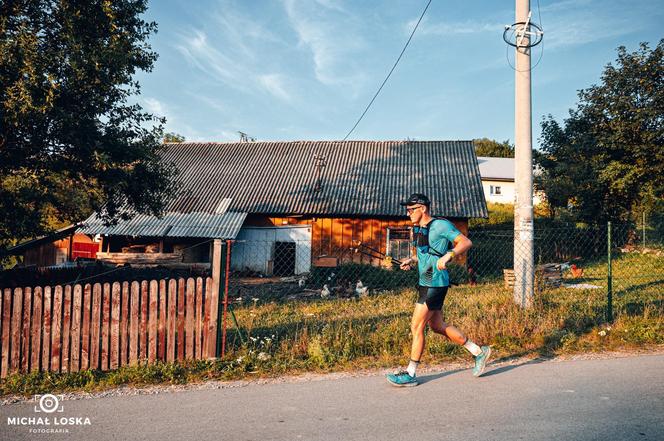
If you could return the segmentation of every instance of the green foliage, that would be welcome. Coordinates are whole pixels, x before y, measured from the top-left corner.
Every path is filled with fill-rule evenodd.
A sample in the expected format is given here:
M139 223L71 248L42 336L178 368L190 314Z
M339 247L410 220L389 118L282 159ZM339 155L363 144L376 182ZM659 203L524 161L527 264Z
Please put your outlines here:
M169 132L164 135L163 140L164 143L178 143L183 142L185 141L185 137L179 134L173 132Z
M514 205L510 204L491 203L487 203L487 207L489 215L488 219L474 218L469 219L469 227L471 230L479 228L489 228L493 229L498 228L513 228L514 218Z
M642 43L637 51L630 53L623 46L619 47L616 67L610 63L606 66L601 78L601 84L579 91L579 102L562 125L549 116L542 121L542 154L537 156L537 161L543 172L536 180L537 187L543 189L553 210L567 208L584 222L598 222L612 219L627 221L635 211L653 211L661 208L664 195L664 181L660 178L664 165L664 48L664 39L654 49L650 49L647 43Z
M510 144L508 139L502 143L486 138L474 139L475 150L476 156L497 157L514 158L514 145Z
M0 246L13 240L34 237L75 221L82 220L97 209L108 223L118 218L124 210L153 214L161 213L166 201L176 190L172 179L175 173L172 165L162 163L159 156L164 121L144 112L138 104L128 104L128 99L139 92L139 83L133 78L137 70L150 71L157 56L147 43L148 37L156 31L156 24L143 21L140 17L147 9L147 0L64 2L49 0L37 0L28 2L1 2L0 7L0 158L0 213L12 213L0 218Z

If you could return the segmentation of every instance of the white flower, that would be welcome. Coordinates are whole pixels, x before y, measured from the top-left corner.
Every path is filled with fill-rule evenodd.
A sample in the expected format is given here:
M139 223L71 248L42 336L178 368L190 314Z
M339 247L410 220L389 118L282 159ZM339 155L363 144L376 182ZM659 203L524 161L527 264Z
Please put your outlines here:
M259 361L265 361L271 358L272 357L268 354L264 352L260 352L257 357Z
M255 342L259 339L255 337L254 337L250 337L250 339L254 342Z
M606 331L611 331L612 327L611 329L611 326L607 326Z
M241 363L243 361L244 357L243 356L239 356L241 357L237 358L236 362L239 363Z
M599 332L599 335L603 337L607 335L606 331L604 330L603 330Z
M259 300L259 298L254 298L256 297L252 298L253 303L254 302L258 302Z

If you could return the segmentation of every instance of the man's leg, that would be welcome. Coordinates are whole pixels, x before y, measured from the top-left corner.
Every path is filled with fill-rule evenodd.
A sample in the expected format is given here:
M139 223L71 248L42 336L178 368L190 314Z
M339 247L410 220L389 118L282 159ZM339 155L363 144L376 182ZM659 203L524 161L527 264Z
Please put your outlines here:
M462 346L467 340L466 336L457 328L444 322L442 316L442 311L433 311L433 313L429 323L430 326L433 331L446 337L453 342Z
M442 316L442 311L433 311L429 321L429 325L433 331L446 337L453 342L464 346L475 358L475 366L473 369L473 375L478 377L482 373L491 353L491 348L488 346L479 346L466 337L459 329L444 322Z
M413 386L418 384L415 379L417 366L418 366L424 349L425 341L425 332L426 326L431 317L432 311L429 310L426 304L416 303L411 322L412 341L410 359L409 364L406 370L393 374L387 375L388 381L396 386Z
M425 345L425 332L426 326L434 312L429 310L426 304L421 304L417 303L415 307L411 321L412 344L410 358L414 361L419 362L423 353Z

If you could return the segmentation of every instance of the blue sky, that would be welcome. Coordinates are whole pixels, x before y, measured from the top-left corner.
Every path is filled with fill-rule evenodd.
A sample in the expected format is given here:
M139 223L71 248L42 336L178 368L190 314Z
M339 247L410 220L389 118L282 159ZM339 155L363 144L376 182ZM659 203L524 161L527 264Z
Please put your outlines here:
M167 119L166 130L176 132L193 141L237 141L239 129L260 140L342 140L366 106L403 47L427 0L352 1L348 0L152 0L145 18L158 22L159 32L149 40L159 57L152 72L137 74L143 90L137 100L148 110ZM514 74L506 57L513 61L513 50L507 51L502 36L504 25L514 23L514 1L485 0L472 2L434 0L402 60L376 101L349 139L378 140L449 140L487 137L501 140L514 140ZM540 0L540 12L545 33L542 59L533 72L533 143L537 147L542 115L552 114L560 121L577 102L577 91L599 81L605 64L616 59L616 48L622 44L632 51L644 40L654 47L664 35L664 0ZM532 17L537 17L537 1L531 1ZM533 64L540 55L540 46L533 49Z

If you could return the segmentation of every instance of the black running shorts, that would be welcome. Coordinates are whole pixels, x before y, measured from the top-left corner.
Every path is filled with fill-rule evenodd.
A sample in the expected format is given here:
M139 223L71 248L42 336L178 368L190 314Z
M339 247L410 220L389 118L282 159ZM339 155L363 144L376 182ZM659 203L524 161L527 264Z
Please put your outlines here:
M442 310L443 303L449 287L435 287L419 286L419 297L417 303L422 304L426 304L429 310Z

